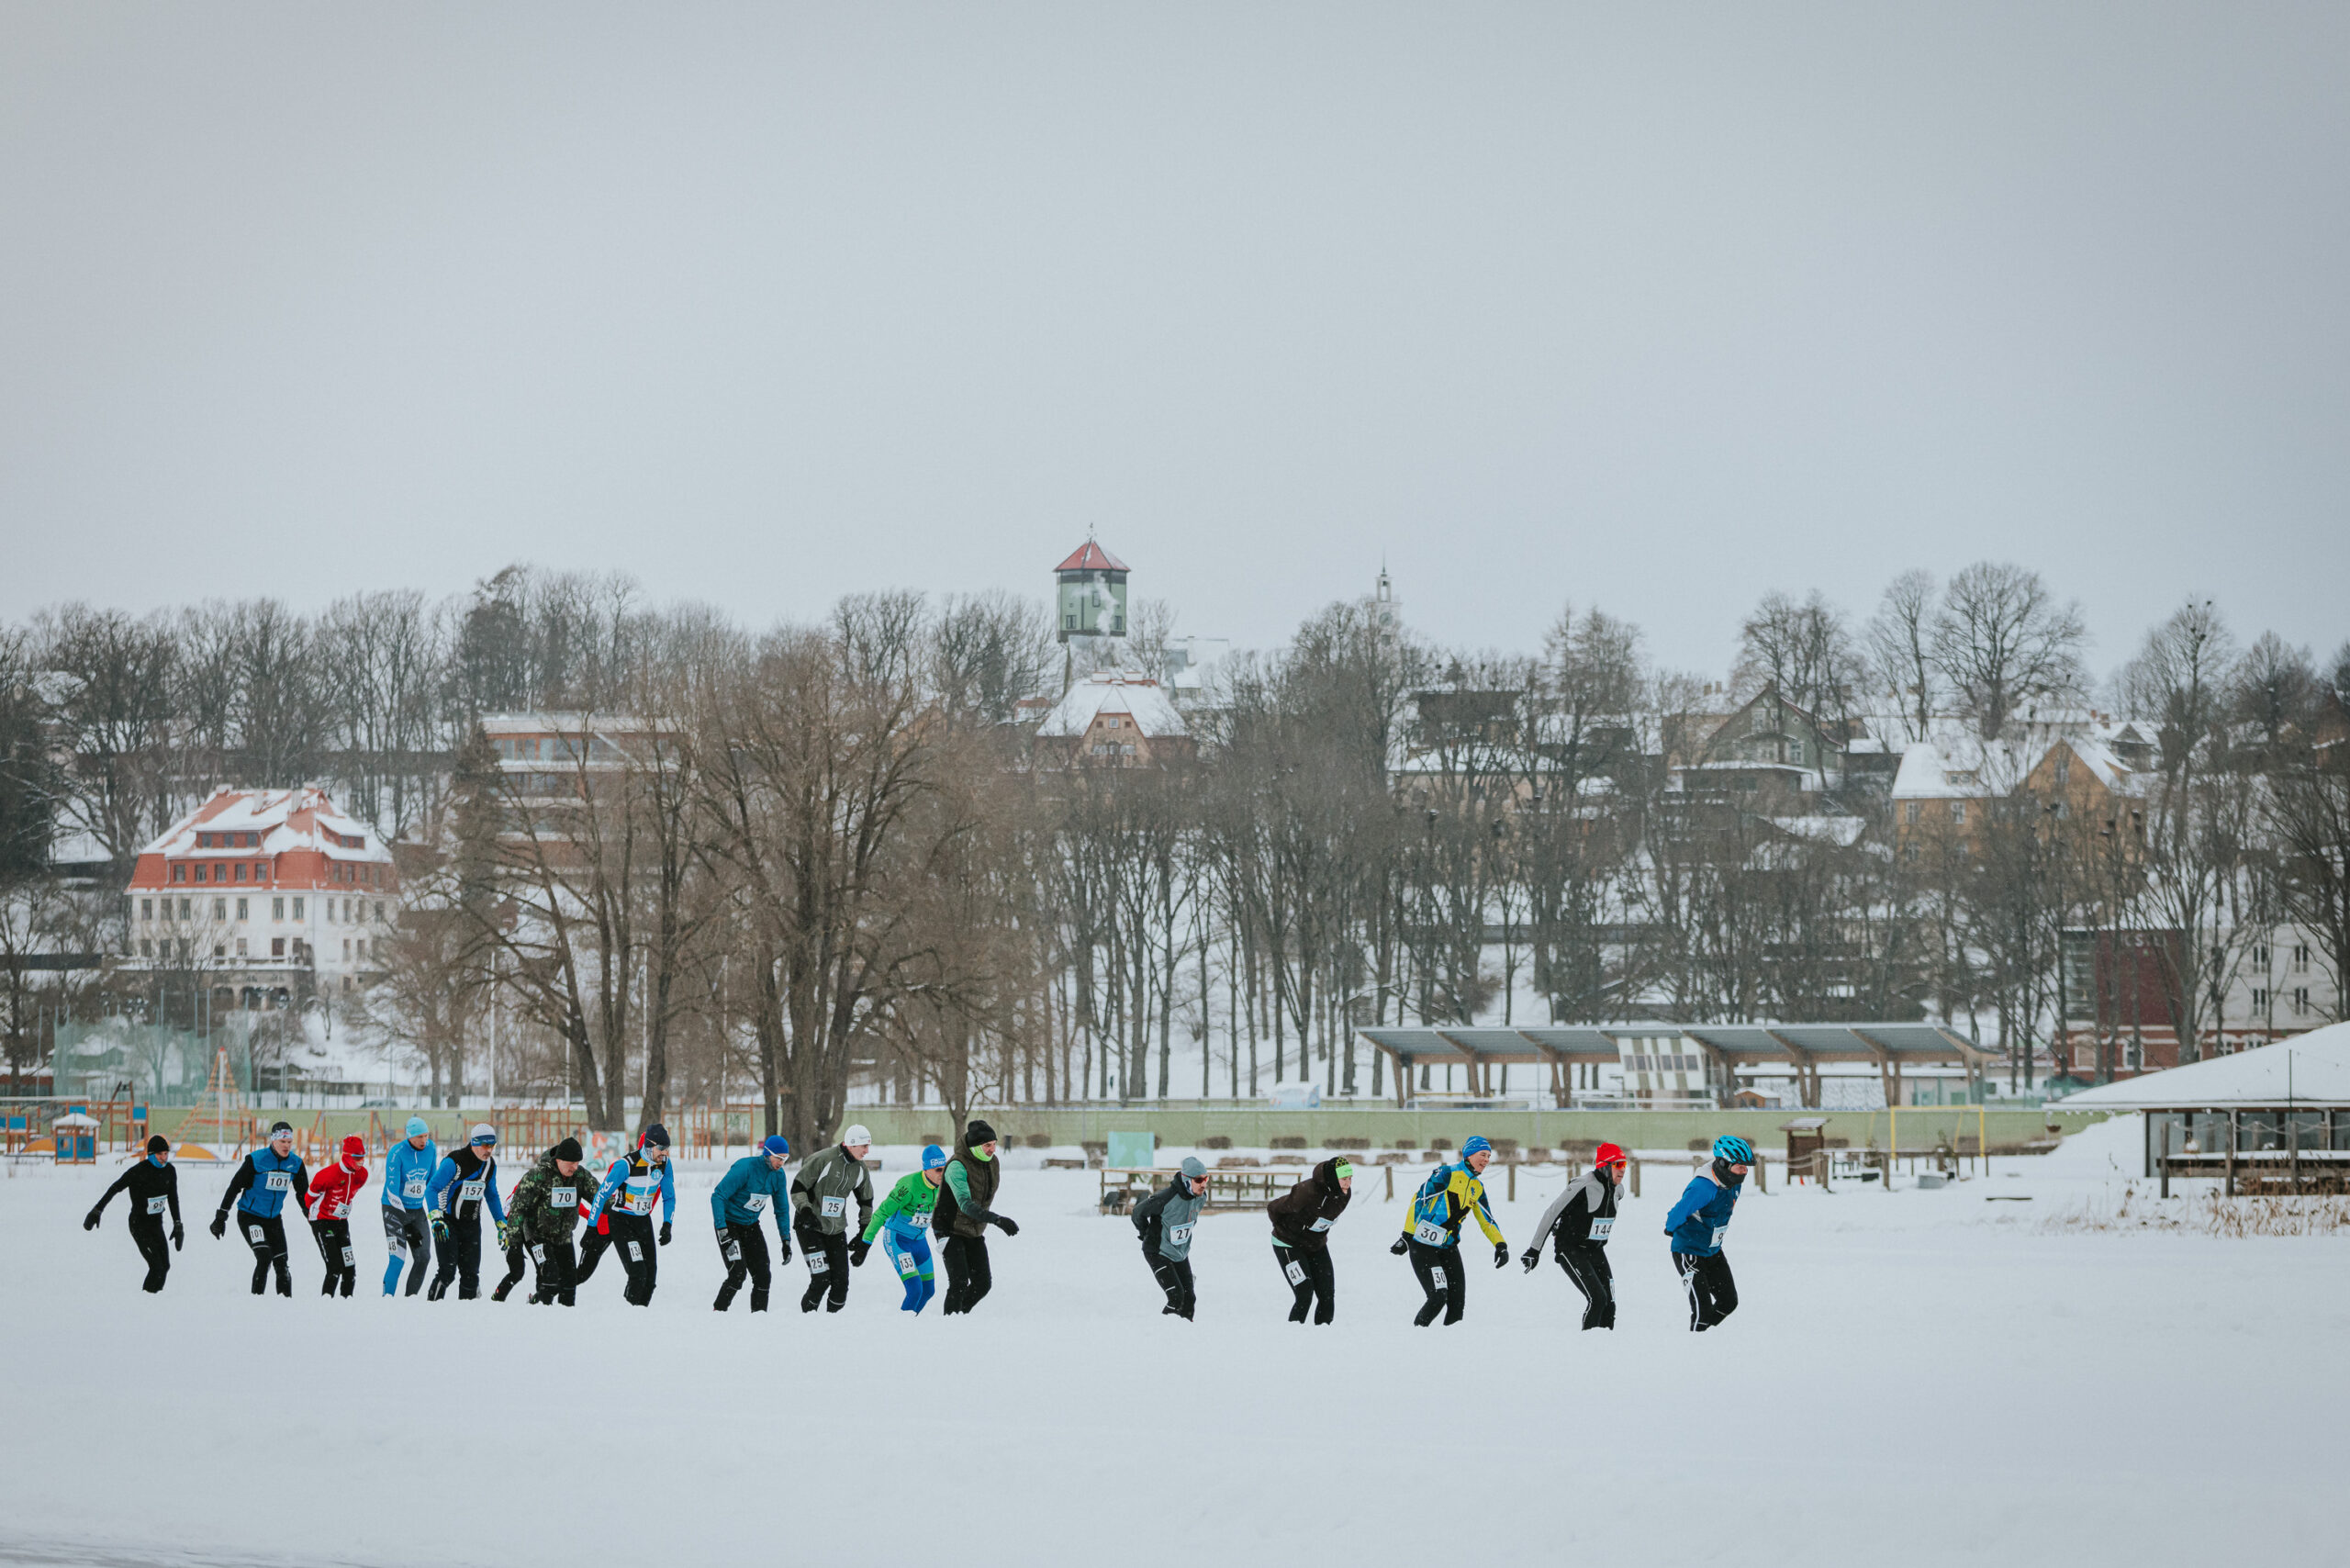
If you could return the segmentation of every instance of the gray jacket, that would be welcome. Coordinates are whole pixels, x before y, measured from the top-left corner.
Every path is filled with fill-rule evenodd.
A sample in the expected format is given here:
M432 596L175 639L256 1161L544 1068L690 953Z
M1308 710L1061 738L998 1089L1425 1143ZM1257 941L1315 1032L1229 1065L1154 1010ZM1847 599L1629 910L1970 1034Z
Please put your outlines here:
M1146 1251L1173 1262L1186 1260L1197 1217L1207 1203L1206 1193L1192 1197L1188 1179L1179 1172L1167 1186L1157 1190L1136 1205L1132 1217Z
M789 1192L796 1225L811 1226L826 1235L842 1235L849 1230L846 1210L847 1199L853 1194L859 1204L855 1234L862 1235L876 1205L869 1170L837 1144L808 1159L791 1182Z

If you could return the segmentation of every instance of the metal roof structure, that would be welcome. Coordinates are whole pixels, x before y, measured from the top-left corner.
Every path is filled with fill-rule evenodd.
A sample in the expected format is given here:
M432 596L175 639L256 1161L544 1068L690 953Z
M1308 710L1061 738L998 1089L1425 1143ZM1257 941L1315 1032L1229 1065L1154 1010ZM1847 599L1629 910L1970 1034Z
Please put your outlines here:
M1487 1068L1505 1064L1548 1065L1556 1089L1564 1090L1563 1070L1573 1064L1617 1064L1652 1041L1685 1042L1713 1060L1717 1080L1727 1084L1735 1067L1768 1065L1791 1069L1816 1102L1819 1086L1813 1070L1821 1062L1874 1063L1891 1087L1906 1065L1959 1065L1975 1075L1995 1060L1995 1054L1936 1024L1910 1021L1839 1024L1690 1025L1660 1021L1537 1027L1446 1026L1376 1027L1357 1030L1364 1041L1387 1053L1395 1066L1399 1103L1409 1103L1410 1068L1419 1065L1468 1065L1480 1083Z
M1125 563L1105 550L1090 538L1054 569L1059 573L1099 571L1124 573L1131 570Z

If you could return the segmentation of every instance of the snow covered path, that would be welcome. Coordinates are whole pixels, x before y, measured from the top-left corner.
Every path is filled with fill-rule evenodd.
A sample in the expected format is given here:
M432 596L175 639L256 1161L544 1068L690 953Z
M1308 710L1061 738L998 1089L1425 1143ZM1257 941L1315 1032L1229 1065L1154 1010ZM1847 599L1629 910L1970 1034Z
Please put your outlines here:
M2089 1145L1935 1193L1852 1189L1748 1196L1729 1239L1742 1307L1718 1333L1693 1337L1659 1230L1676 1182L1657 1170L1617 1224L1618 1332L1577 1334L1579 1300L1555 1269L1496 1271L1477 1245L1465 1325L1416 1331L1416 1283L1386 1250L1402 1215L1371 1187L1337 1227L1340 1318L1331 1330L1292 1328L1260 1215L1210 1215L1195 1246L1202 1321L1166 1320L1125 1222L1094 1215L1091 1174L1012 1170L1001 1199L1024 1232L991 1243L998 1286L974 1317L906 1319L881 1264L859 1270L846 1314L801 1317L796 1262L766 1317L708 1310L721 1269L707 1230L709 1170L688 1173L655 1307L631 1312L609 1261L576 1309L379 1298L380 1229L361 1229L362 1298L319 1301L318 1260L297 1229L294 1301L249 1297L247 1249L203 1232L226 1172L183 1170L189 1241L162 1297L144 1297L118 1200L96 1236L78 1221L115 1167L0 1177L0 1323L15 1353L1 1454L0 1562L476 1564L753 1561L890 1564L963 1560L1169 1565L1505 1561L1790 1562L1852 1553L1904 1563L2063 1561L2119 1564L2242 1551L2250 1519L2267 1556L2330 1556L2349 1314L2344 1239L2039 1235L2053 1203L2093 1190L2104 1157ZM1529 1182L1498 1215L1516 1249L1554 1186Z

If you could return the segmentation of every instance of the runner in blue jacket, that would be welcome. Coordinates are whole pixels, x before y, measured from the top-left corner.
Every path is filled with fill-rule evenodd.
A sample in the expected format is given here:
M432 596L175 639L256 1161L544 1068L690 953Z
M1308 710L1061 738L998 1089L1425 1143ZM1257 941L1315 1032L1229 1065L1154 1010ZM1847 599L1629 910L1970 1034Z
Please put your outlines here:
M1734 1281L1721 1248L1742 1182L1754 1160L1752 1147L1743 1138L1726 1135L1714 1140L1712 1166L1695 1177L1669 1212L1665 1224L1674 1263L1689 1296L1692 1332L1703 1332L1725 1319L1738 1305Z
M431 1255L431 1235L427 1215L428 1187L441 1159L427 1123L420 1117L411 1117L405 1126L402 1141L394 1143L385 1158L382 1215L388 1253L383 1293L386 1297L395 1294L405 1261L414 1260L406 1293L412 1296L423 1289Z
M281 1212L289 1193L301 1204L307 1204L308 1182L305 1162L292 1152L295 1133L289 1124L280 1120L272 1127L267 1144L249 1154L230 1182L209 1229L216 1240L224 1235L232 1202L236 1206L239 1226L256 1257L251 1294L264 1294L273 1271L278 1294L292 1295L285 1238Z
M605 1249L617 1250L630 1280L623 1297L632 1305L648 1306L657 1282L657 1251L651 1213L656 1196L663 1209L657 1242L668 1244L676 1204L676 1188L669 1160L670 1137L657 1122L643 1128L636 1150L615 1160L604 1173L589 1217L591 1227L583 1249L577 1282L585 1283Z
M789 1210L789 1177L783 1169L790 1152L788 1140L779 1134L767 1137L758 1152L736 1161L712 1190L711 1206L717 1239L727 1271L714 1302L714 1310L726 1312L747 1275L751 1282L750 1311L767 1310L772 1276L767 1249L760 1224L762 1215L772 1214L784 1262L789 1263L792 1253L785 1216Z
M442 1300L453 1279L459 1281L459 1299L469 1300L477 1296L481 1242L480 1213L486 1206L498 1230L501 1251L506 1219L494 1154L498 1140L496 1131L485 1123L472 1127L466 1146L454 1149L441 1161L428 1188L429 1212L439 1260L427 1299Z

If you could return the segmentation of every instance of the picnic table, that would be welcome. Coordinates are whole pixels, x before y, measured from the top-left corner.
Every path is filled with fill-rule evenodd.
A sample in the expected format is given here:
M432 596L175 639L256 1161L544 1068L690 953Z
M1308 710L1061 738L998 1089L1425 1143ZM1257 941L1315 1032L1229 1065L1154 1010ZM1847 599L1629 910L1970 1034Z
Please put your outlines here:
M1259 1207L1285 1193L1308 1173L1309 1167L1272 1166L1259 1168L1217 1169L1208 1172L1207 1210ZM1099 1208L1102 1214L1127 1214L1135 1203L1174 1180L1178 1168L1104 1168L1100 1173Z

